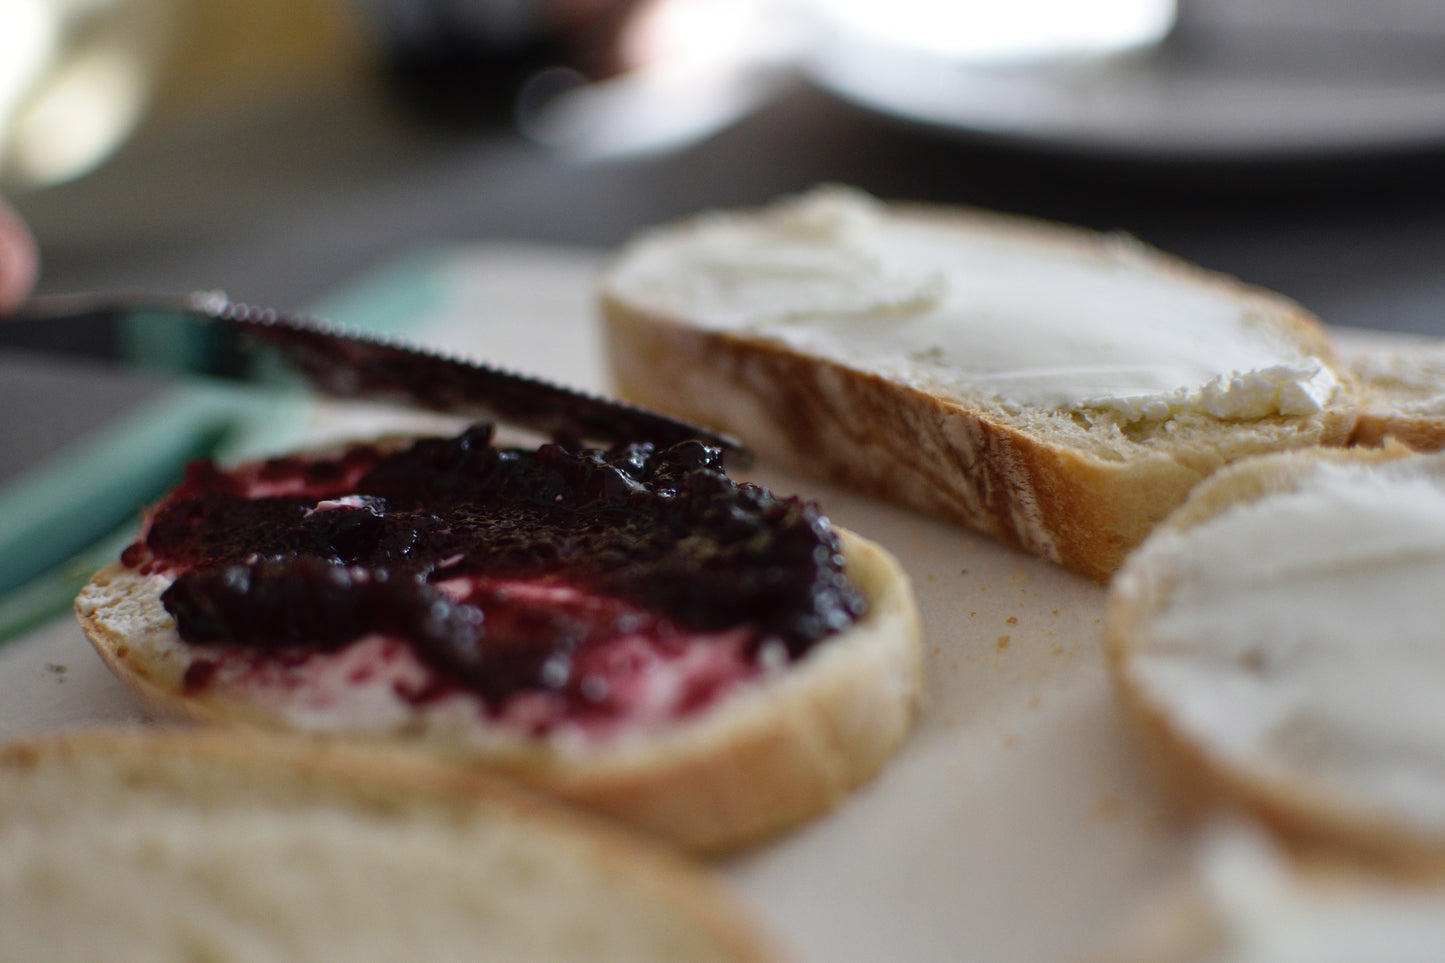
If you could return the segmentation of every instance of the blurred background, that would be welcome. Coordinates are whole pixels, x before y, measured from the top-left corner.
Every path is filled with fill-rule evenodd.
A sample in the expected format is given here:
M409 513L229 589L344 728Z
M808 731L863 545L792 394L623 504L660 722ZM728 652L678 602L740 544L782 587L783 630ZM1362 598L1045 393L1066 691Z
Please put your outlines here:
M500 236L610 247L642 225L706 206L755 202L823 180L848 181L881 194L970 203L1131 232L1160 247L1295 296L1333 323L1437 331L1444 294L1435 267L1445 246L1439 164L1445 144L1445 6L1426 0L1134 0L980 2L913 0L3 0L0 4L0 183L42 241L45 290L223 288L246 300L296 306L415 243Z
M418 246L506 238L609 249L642 226L711 206L754 203L822 181L847 181L879 194L979 205L1130 233L1181 256L1289 294L1333 324L1445 334L1445 177L1445 6L1430 0L1017 0L1009 4L926 0L0 0L0 189L27 218L43 249L42 291L220 289L249 302L297 308ZM30 463L49 441L30 443L14 425L40 420L53 441L116 403L89 379L85 400L58 407L9 366L7 472Z

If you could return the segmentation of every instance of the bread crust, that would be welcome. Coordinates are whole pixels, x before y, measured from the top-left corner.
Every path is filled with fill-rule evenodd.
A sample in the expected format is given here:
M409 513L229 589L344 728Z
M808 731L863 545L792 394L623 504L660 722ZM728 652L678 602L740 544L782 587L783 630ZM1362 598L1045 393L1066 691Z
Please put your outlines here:
M1143 549L1126 563L1109 589L1103 644L1114 687L1143 749L1184 807L1199 811L1242 806L1293 842L1319 853L1345 853L1349 858L1369 860L1396 873L1435 875L1445 873L1445 835L1433 835L1409 828L1385 813L1369 813L1343 800L1313 780L1294 773L1237 765L1183 729L1172 706L1153 697L1137 676L1133 659L1153 645L1149 622L1166 603L1172 573L1160 570ZM1321 450L1280 454L1250 460L1225 469L1199 488L1150 538L1163 538L1187 531L1240 504L1298 488L1322 461L1371 466L1414 456L1406 447L1392 443L1381 449ZM1436 461L1431 473L1445 475L1445 462Z
M202 729L120 729L77 731L33 737L0 746L0 777L9 788L0 802L0 830L62 833L75 822L101 819L122 824L132 809L146 815L231 809L258 810L281 822L304 810L322 808L398 824L424 820L440 824L464 846L466 827L482 822L498 823L559 855L559 860L587 866L597 878L634 891L677 932L685 932L699 958L756 961L782 959L777 946L719 880L663 847L654 846L603 821L554 804L506 780L411 753L364 748L335 741L236 730ZM478 874L472 885L508 886L507 880ZM76 921L75 925L124 926L124 920ZM586 906L573 911L586 917Z
M1401 443L1418 452L1432 452L1445 450L1445 416L1415 416L1389 411L1368 411L1362 413L1350 440L1351 445L1367 447L1380 447L1390 439Z
M824 641L785 671L767 676L667 730L586 747L519 737L499 739L410 716L361 730L297 721L280 706L212 686L190 689L183 682L194 657L158 600L168 580L112 564L98 573L77 597L75 614L107 666L147 704L161 713L214 723L276 729L306 729L387 746L407 746L471 767L504 773L523 783L646 830L696 852L718 854L770 836L827 810L850 790L873 776L901 743L911 724L921 686L922 643L917 611L908 580L891 554L853 533L840 531L848 575L868 598L869 611L847 631Z
M1101 265L1145 270L1185 285L1226 292L1287 341L1333 370L1344 386L1334 401L1313 417L1275 416L1248 422L1185 426L1130 448L1126 455L1095 450L1062 432L988 406L941 395L809 354L763 337L703 328L687 317L664 314L629 299L606 277L600 293L607 356L616 390L635 402L737 434L767 459L982 531L1099 580L1107 580L1128 552L1204 478L1223 464L1262 452L1346 443L1356 418L1353 388L1316 320L1285 298L1200 269L1126 239L971 210L894 204L896 216L948 224L1087 258ZM686 233L688 222L671 229Z

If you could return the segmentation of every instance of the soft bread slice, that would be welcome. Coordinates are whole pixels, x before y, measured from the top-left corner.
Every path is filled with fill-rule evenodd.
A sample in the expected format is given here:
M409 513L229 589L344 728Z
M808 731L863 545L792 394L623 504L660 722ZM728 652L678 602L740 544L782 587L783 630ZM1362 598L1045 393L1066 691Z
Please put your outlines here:
M1317 323L1293 302L1173 260L1132 241L969 210L882 203L845 189L827 188L759 210L708 214L643 234L624 250L600 281L607 350L617 389L632 400L736 433L767 458L972 526L1101 580L1202 477L1224 464L1256 453L1346 442L1354 420L1354 398Z
M1419 452L1445 450L1445 340L1397 334L1351 332L1338 334L1334 337L1341 357L1360 385L1363 403L1351 443L1378 447L1389 437Z
M1445 959L1445 878L1391 873L1329 854L1289 851L1254 824L1231 820L1210 825L1197 839L1188 864L1172 884L1156 889L1130 916L1113 946L1089 958L1096 963L1399 963Z
M474 708L455 702L419 707L397 696L391 675L375 671L362 683L353 670L369 667L358 647L311 673L282 673L272 685L217 680L200 689L186 687L186 672L206 652L182 641L158 598L171 580L112 564L96 575L77 598L76 611L84 630L108 666L152 707L195 719L348 737L422 748L476 766L506 772L519 780L702 852L723 851L783 830L826 810L880 769L908 732L921 686L921 632L911 586L895 559L874 543L841 531L848 578L866 595L869 610L853 627L820 643L799 661L764 676L674 726L630 733L596 744L560 733L538 738L481 722Z
M77 731L0 747L0 959L176 963L184 961L449 961L478 960L744 961L778 959L770 941L719 881L680 859L492 779L411 756L350 750L333 744L210 731Z
M1445 724L1440 693L1445 686L1439 595L1445 575L1445 455L1412 455L1398 445L1382 450L1277 454L1231 466L1200 486L1185 505L1132 554L1110 586L1105 641L1119 692L1190 799L1222 799L1246 805L1295 838L1327 842L1395 860L1438 863L1445 854Z

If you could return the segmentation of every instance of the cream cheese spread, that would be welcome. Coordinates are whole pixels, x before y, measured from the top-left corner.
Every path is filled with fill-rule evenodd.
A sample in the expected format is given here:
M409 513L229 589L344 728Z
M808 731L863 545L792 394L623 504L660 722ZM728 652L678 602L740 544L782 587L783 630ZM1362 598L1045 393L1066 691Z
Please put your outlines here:
M1357 377L1370 389L1380 393L1390 410L1404 416L1437 417L1445 415L1445 352L1436 342L1422 341L1390 349L1366 349L1346 355Z
M1119 584L1127 593L1167 572L1153 590L1158 601L1129 656L1126 673L1149 702L1168 714L1177 730L1231 769L1263 782L1308 793L1333 809L1445 840L1445 649L1439 595L1445 580L1445 457L1422 457L1379 464L1321 462L1297 490L1240 504L1184 532L1157 532L1129 562Z
M660 229L631 246L604 284L624 302L687 320L704 328L757 336L938 394L1005 406L1114 410L1126 421L1167 419L1186 409L1225 419L1311 414L1327 404L1339 386L1330 370L1272 335L1248 301L1227 289L1178 279L1122 243L1097 250L970 226L967 220L894 215L886 205L849 188L825 187L750 214L705 214L684 227Z
M1187 958L1204 963L1433 963L1440 960L1445 942L1445 886L1424 884L1414 886L1365 875L1311 873L1296 867L1255 827L1231 823L1210 828L1196 854L1194 871L1215 938L1208 953Z

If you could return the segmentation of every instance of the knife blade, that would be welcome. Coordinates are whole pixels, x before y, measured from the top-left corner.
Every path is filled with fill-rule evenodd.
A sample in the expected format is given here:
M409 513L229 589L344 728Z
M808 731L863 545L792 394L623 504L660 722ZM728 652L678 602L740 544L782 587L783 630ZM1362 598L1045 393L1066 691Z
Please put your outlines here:
M0 347L117 363L165 373L228 378L262 385L300 385L329 396L391 402L485 420L493 419L571 442L651 442L663 447L693 438L722 448L731 463L746 468L752 456L736 439L641 407L587 393L401 339L352 330L322 320L233 302L217 292L174 296L59 295L33 298L17 311L0 318Z

